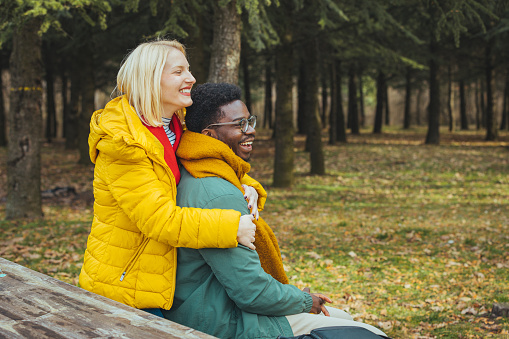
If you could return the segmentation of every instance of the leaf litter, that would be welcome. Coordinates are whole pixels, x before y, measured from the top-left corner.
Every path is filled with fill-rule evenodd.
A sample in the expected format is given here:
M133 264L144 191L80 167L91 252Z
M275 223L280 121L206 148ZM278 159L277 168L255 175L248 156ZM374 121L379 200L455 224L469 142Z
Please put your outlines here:
M423 136L391 129L381 135L349 136L349 144L324 147L327 172L325 176L309 176L309 154L303 151L304 143L302 137L296 136L295 185L287 190L271 187L274 150L274 142L262 130L255 144L251 174L267 188L269 196L263 217L273 228L279 241L287 273L293 285L329 295L333 301L332 305L348 311L355 319L378 326L393 338L495 338L509 334L508 318L490 316L493 302L509 302L509 158L508 153L509 135L501 133L501 143L484 143L481 133L443 134L443 145L430 147L421 145ZM77 284L87 238L93 213L90 205L93 171L91 167L77 165L78 152L65 150L62 144L54 143L43 148L42 191L50 192L58 187L71 187L76 193L44 198L43 202L44 220L33 222L0 221L0 256L72 284ZM6 173L0 171L0 187L6 187ZM6 148L0 148L0 161L6 162ZM0 220L5 216L5 205L0 203ZM0 201L5 201L6 190L1 189Z

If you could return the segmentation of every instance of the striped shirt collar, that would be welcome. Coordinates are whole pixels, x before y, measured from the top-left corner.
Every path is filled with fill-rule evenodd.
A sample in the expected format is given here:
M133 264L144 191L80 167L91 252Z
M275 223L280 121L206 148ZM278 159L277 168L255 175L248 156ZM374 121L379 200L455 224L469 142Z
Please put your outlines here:
M169 126L169 125L171 122L172 118L170 118L162 117L162 123L167 126Z

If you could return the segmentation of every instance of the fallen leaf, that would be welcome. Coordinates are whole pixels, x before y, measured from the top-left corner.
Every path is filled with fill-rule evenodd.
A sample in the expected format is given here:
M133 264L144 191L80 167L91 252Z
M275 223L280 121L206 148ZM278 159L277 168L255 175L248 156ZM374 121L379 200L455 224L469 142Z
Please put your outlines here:
M469 307L464 309L461 311L461 314L465 315L466 314L476 315L477 313L477 312L473 307Z

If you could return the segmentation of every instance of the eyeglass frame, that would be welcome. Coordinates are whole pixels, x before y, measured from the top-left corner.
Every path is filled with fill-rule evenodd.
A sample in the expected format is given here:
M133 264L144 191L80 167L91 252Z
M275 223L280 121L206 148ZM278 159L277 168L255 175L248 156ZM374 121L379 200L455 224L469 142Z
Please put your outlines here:
M251 127L255 130L257 117L256 115L252 115L248 118L242 118L241 120L237 121L230 122L218 123L208 125L205 129L207 129L212 126L232 125L237 125L240 127L242 126L242 122L246 120L245 126L247 127L241 128L242 133L247 133L247 132L250 126ZM253 119L254 117L254 121L252 125L250 123Z

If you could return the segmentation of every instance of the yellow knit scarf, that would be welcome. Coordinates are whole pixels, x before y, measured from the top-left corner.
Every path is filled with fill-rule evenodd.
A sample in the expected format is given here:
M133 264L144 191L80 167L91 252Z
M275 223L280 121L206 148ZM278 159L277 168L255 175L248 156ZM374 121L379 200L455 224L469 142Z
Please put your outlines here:
M177 155L185 168L193 177L198 178L211 177L211 176L223 178L235 186L244 193L240 180L250 169L250 165L239 157L224 143L214 138L187 130L183 134L177 151ZM284 270L280 251L277 240L272 230L266 222L260 217L258 221L254 221L257 227L254 244L260 259L261 265L264 271L283 284L288 284L289 281Z

